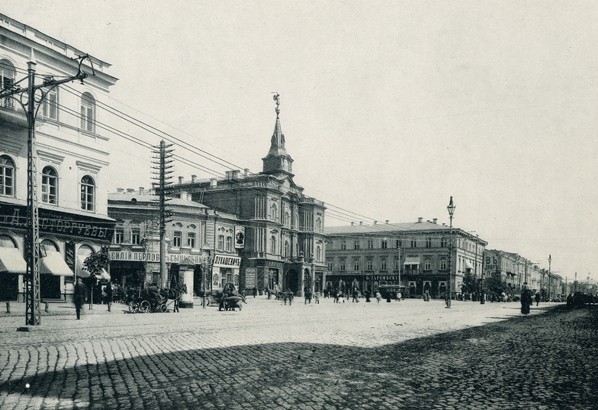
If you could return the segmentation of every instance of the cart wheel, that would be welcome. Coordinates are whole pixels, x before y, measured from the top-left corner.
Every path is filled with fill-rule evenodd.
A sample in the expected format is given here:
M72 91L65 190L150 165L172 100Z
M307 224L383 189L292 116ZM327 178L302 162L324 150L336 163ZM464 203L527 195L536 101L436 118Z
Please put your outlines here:
M138 304L136 303L137 302L131 301L128 306L130 312L135 313L137 313L139 308Z
M159 310L164 313L168 311L167 305L166 304L162 304L159 306Z
M142 313L148 313L150 310L150 302L146 300L144 300L140 303L139 307L139 311Z

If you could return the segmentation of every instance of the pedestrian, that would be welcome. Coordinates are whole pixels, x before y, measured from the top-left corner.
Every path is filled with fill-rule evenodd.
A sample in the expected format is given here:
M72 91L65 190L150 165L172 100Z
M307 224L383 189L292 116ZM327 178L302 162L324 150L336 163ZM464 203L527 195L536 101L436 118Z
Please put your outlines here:
M107 305L107 308L110 313L111 309L111 308L113 300L113 294L112 283L108 282L104 290L105 297L104 298Z
M378 303L380 303L381 297L381 295L379 291L376 291L375 296L377 300Z
M77 282L74 289L74 301L76 313L77 320L80 320L81 308L85 304L86 296L86 288L83 282L81 277L77 277Z
M539 304L541 297L540 292L536 292L535 297L536 306L539 306Z
M304 291L304 297L305 299L304 304L308 304L307 303L311 304L312 294L311 289L310 289L306 287Z
M400 291L398 291L396 297L397 295L397 301L399 301L400 302L402 298L402 295Z
M253 297L255 298L257 295L258 291L256 287L254 286L252 290L253 292Z
M526 281L523 285L523 287L521 295L521 313L527 315L530 311L530 307L532 303L532 298L531 291L528 289Z

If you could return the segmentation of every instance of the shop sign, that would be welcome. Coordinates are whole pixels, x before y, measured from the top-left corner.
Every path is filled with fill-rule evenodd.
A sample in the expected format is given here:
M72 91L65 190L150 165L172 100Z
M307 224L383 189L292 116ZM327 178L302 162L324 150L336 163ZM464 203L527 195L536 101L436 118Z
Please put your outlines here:
M160 262L160 252L145 252L141 251L137 252L131 251L110 251L110 261L125 261L148 262ZM167 253L165 256L166 263L183 264L201 264L207 262L207 258L200 255L180 254Z
M397 280L399 276L395 275L368 275L364 277L367 280L382 281Z
M224 267L240 268L241 257L237 257L222 255L215 255L214 258L213 266Z
M47 234L68 235L91 239L95 239L111 241L114 231L115 221L109 220L104 220L87 216L40 208L38 209L39 221L39 229L41 233ZM0 204L0 226L4 226L14 228L27 228L27 206L7 204Z
M283 263L281 262L267 260L265 266L270 267L276 268L278 269L282 269L283 267Z

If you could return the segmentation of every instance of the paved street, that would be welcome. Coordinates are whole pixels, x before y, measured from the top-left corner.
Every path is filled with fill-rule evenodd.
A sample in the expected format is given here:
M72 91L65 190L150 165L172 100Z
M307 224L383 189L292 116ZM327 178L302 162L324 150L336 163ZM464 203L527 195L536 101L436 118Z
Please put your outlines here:
M49 312L42 315L42 326L29 327L30 332L16 332L17 327L24 326L23 304L11 305L11 314L0 312L0 409L52 408L184 408L221 409L274 408L299 409L496 408L581 409L598 408L597 349L598 308L594 307L567 311L562 305L541 304L530 316L521 317L517 303L494 303L454 302L452 309L445 309L442 301L409 300L389 303L332 303L332 299L322 299L319 305L306 305L297 297L291 307L276 301L250 297L241 312L220 312L214 307L187 309L180 313L126 314L124 305L115 305L111 313L98 304L77 322L72 304L49 304Z

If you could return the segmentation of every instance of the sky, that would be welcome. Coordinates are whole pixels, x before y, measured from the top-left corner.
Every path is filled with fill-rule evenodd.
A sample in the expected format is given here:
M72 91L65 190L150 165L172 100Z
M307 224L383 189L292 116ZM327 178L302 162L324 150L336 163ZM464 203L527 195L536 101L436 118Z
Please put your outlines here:
M294 181L305 188L305 194L328 203L327 226L346 225L349 221L414 222L420 217L449 224L446 207L452 195L456 206L452 225L478 235L488 242L488 248L516 252L545 269L551 254L551 270L569 278L598 280L598 218L595 207L598 200L598 47L598 2L588 1L282 1L167 1L130 1L2 0L0 12L112 64L110 73L119 78L106 103L179 139L234 164L235 168L262 171L262 158L267 154L275 120L273 92L280 93L280 118L288 152L293 158ZM110 136L112 148L110 189L149 187L151 152L116 135ZM225 169L178 146L175 153L196 164L221 172ZM175 176L211 178L203 169L176 162ZM138 128L130 132L152 144L158 144L160 137ZM346 216L337 220L339 208Z

